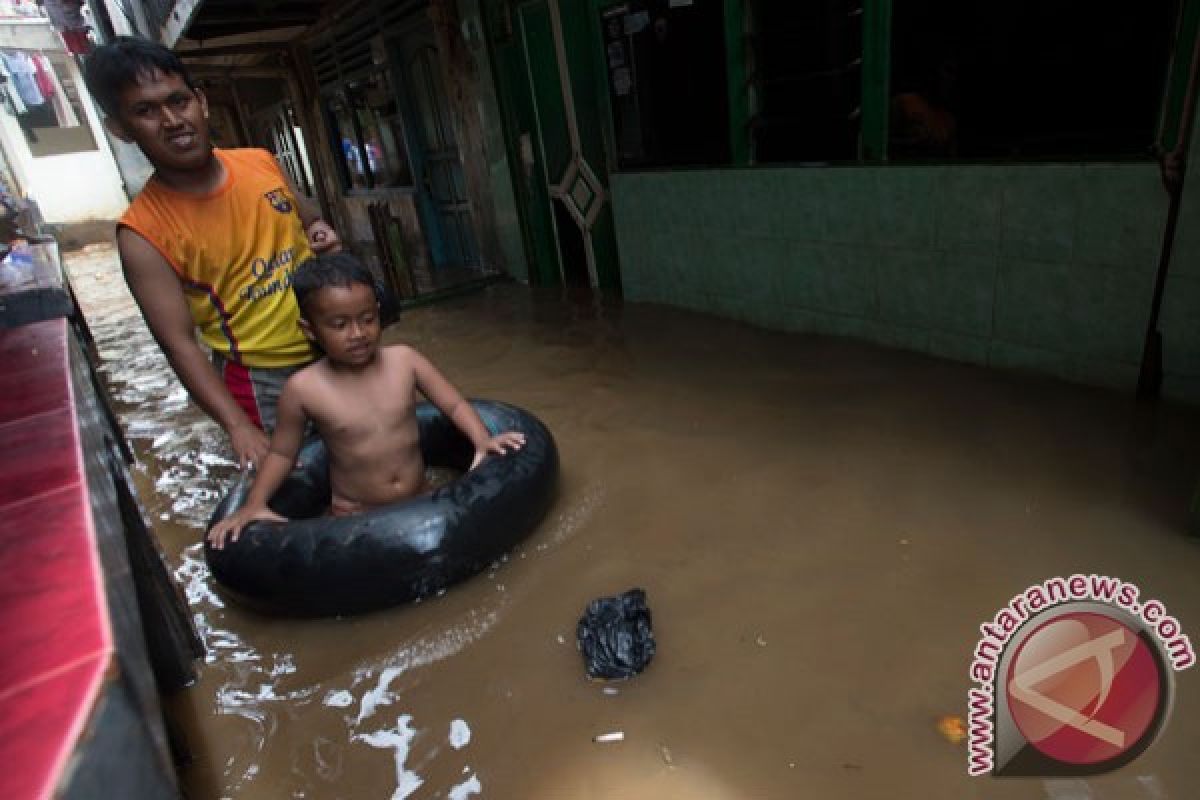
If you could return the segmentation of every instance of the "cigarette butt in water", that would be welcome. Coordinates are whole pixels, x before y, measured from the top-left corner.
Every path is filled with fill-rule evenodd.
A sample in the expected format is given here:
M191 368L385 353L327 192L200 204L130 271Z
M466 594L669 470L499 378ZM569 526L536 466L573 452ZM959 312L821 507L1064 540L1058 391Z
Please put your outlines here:
M620 742L624 740L624 733L621 731L616 731L600 734L594 737L593 741L597 743L607 743Z

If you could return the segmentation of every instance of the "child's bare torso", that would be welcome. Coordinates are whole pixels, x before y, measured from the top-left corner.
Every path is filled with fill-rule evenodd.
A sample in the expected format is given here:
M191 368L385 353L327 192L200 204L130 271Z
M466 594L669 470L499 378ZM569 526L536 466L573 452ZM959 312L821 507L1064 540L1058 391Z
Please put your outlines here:
M296 389L305 413L314 422L329 452L334 513L349 513L406 499L419 493L425 486L424 465L419 446L418 428L415 415L416 382L411 349L403 346L380 347L377 359L360 369L337 369L324 358L298 375Z

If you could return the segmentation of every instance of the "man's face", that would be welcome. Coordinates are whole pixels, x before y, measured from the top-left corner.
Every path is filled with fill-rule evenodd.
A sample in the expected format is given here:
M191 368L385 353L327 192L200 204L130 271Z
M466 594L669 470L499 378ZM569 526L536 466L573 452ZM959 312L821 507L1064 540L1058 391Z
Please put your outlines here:
M196 170L206 166L211 156L211 147L207 122L207 102L202 92L189 88L180 75L166 73L156 69L141 76L138 82L124 88L120 95L117 116L108 119L110 130L120 138L137 144L155 167L178 171Z

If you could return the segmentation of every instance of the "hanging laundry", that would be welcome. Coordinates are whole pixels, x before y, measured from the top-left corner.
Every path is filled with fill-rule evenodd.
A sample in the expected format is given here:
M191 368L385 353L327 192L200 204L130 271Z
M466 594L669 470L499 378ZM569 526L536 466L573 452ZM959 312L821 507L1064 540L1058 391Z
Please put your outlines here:
M5 107L10 109L14 115L26 114L27 108L15 88L15 83L11 74L8 70L0 53L0 87L2 87L4 98L6 101Z
M52 25L61 32L83 29L87 26L82 14L82 0L43 0L43 5Z
M86 55L91 52L92 46L92 42L88 35L88 28L82 28L75 30L64 30L60 31L60 35L68 52L74 55Z
M46 100L53 98L56 92L56 85L53 74L53 67L49 60L42 54L38 54L33 57L35 72L35 81L41 93Z
M25 105L30 107L42 105L45 101L35 79L35 68L29 54L23 51L7 51L0 53L0 57L12 78L17 91Z

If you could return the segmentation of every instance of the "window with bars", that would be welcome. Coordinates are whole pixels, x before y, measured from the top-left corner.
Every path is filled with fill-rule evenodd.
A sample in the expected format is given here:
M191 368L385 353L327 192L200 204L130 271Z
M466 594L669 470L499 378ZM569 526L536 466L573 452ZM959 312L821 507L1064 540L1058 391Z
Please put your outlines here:
M751 123L756 160L761 163L851 160L857 158L862 96L862 0L753 0L750 6L754 32L749 41L754 66L749 79L757 93L759 108Z
M384 44L384 37L409 25L425 4L416 0L364 3L356 15L346 20L311 45L312 64L322 97L322 104L343 188L352 191L413 187L413 176L405 141L403 119Z
M294 186L306 196L312 197L314 182L306 148L302 129L295 118L294 109L290 103L283 103L272 116L266 127L266 135L270 143L270 148Z
M410 187L413 181L402 132L402 121L396 98L385 71L378 70L353 80L343 81L325 97L325 108L342 175L344 188L354 190Z
M1149 154L1153 145L1178 8L1178 1L1136 3L1125 0L1094 0L1086 4L1069 0L1010 0L1004 3L965 3L960 0L892 0L889 155L894 159L956 156L966 158L1080 158Z

